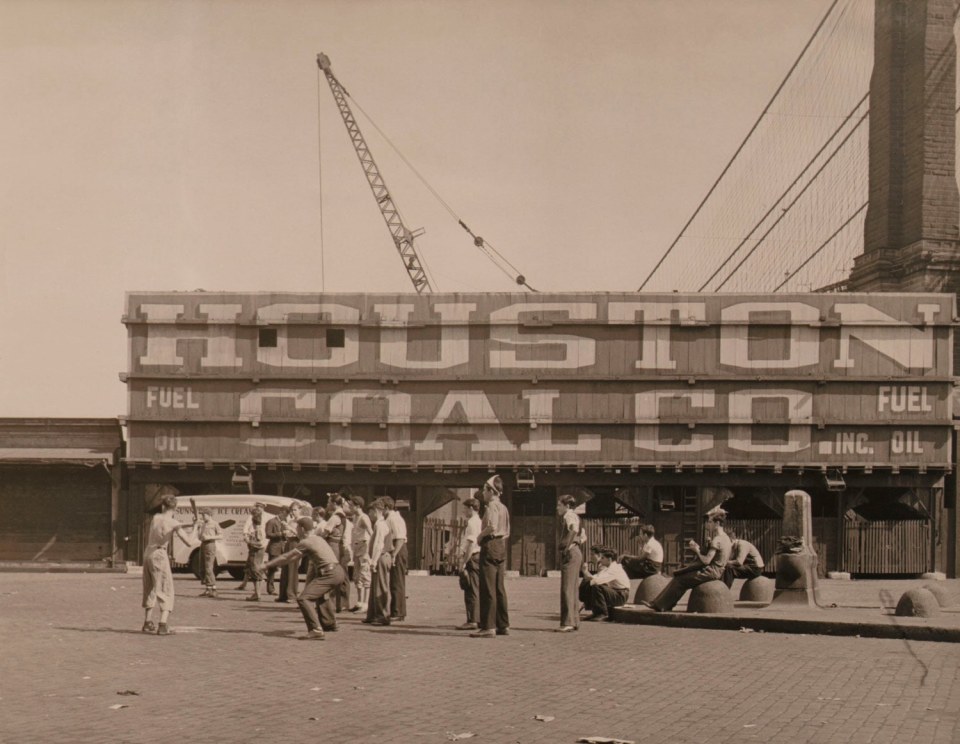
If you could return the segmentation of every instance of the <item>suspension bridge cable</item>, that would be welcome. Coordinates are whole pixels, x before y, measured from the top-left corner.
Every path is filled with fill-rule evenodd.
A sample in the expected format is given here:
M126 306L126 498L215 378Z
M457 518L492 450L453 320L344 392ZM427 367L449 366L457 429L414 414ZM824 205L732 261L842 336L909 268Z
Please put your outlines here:
M731 271L723 281L718 285L714 291L720 291L727 283L762 244L765 239L806 192L851 137L865 120L869 114L868 108L855 125L807 183L790 203L781 213L766 232Z
M747 234L727 256L724 260L702 284L697 291L702 292L707 286L726 266L736 255L780 203L784 200L791 190L801 179L851 119L857 110L869 97L868 91L856 104L820 148L810 159L801 171L774 202L767 211L754 225Z
M656 273L682 237L686 230L697 216L726 174L757 128L760 124L797 67L839 1L833 1L798 56L751 128L715 181L676 237L641 284L637 291L642 291L652 277Z
M792 272L787 275L782 282L771 291L776 292L782 288L814 258L838 235L861 213L867 208L869 202L865 202L812 253Z

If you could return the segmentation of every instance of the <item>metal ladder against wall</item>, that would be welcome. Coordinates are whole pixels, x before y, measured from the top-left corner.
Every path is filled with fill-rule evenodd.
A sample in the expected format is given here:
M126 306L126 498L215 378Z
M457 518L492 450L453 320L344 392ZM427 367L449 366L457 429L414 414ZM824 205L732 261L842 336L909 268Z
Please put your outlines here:
M681 500L682 510L681 533L680 537L681 551L680 562L685 562L688 557L685 553L685 547L688 540L695 540L699 543L701 538L700 533L700 522L698 489L685 486L682 490Z

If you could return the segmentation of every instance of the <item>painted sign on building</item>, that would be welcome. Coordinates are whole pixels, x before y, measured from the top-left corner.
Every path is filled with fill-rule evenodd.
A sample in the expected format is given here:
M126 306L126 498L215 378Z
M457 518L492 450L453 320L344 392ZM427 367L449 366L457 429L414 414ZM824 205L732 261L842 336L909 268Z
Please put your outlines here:
M152 462L264 462L452 465L473 463L602 465L713 464L835 465L854 464L946 466L950 461L953 296L946 295L815 294L803 295L469 294L410 295L221 293L129 293L125 319L129 335L129 460Z

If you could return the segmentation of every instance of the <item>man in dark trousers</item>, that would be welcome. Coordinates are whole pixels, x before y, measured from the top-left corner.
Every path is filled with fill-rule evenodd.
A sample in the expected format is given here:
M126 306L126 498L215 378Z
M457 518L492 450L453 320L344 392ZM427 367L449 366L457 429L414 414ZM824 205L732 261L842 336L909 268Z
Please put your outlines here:
M344 582L345 576L338 557L324 539L314 533L315 525L311 517L301 517L297 523L299 542L295 548L265 563L267 569L287 563L297 565L304 554L309 560L305 587L300 593L297 601L307 627L307 640L324 640L324 631L337 631L333 596L336 589Z
M385 518L390 528L392 536L392 544L384 549L391 553L392 565L390 572L391 611L390 620L394 622L402 622L406 615L406 575L408 563L407 534L406 524L402 516L398 513L394 500L387 496L381 498L385 508Z
M503 483L500 475L494 475L484 484L483 495L486 505L479 537L480 549L480 629L469 635L479 638L491 638L497 635L509 635L509 620L507 598L504 585L505 565L510 527L509 514L506 507L501 501Z
M279 513L268 521L265 526L265 532L267 540L266 552L268 561L282 554L285 550L284 523L289 513L289 507L281 507ZM278 568L274 566L266 572L266 594L271 595L275 594L275 579Z
M466 622L456 628L460 630L478 630L480 621L479 602L480 565L479 560L480 550L479 541L479 535L482 529L482 523L479 513L479 502L477 498L470 498L463 502L470 512L459 549L460 568L460 585L464 593L466 616ZM479 490L476 496L481 496Z

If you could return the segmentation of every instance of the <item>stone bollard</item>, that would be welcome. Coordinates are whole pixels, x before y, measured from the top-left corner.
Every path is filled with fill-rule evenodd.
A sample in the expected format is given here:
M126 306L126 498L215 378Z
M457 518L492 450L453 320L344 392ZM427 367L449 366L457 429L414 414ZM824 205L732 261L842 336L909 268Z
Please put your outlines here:
M661 574L654 574L643 579L638 587L634 597L633 603L638 604L643 601L652 602L669 583L669 578Z
M957 595L949 591L946 587L941 584L925 584L922 588L931 593L935 598L941 608L947 608L952 607L957 604Z
M627 599L626 604L635 604L637 592L642 582L642 579L630 579L630 587Z
M739 596L740 601L760 602L769 604L772 600L774 595L774 581L761 575L748 580L742 586Z
M900 598L895 611L895 616L902 617L921 617L926 618L935 617L940 614L940 606L935 596L925 588L916 588L907 591Z
M732 593L722 581L714 580L699 585L693 588L687 606L687 612L707 614L734 613L734 602Z

